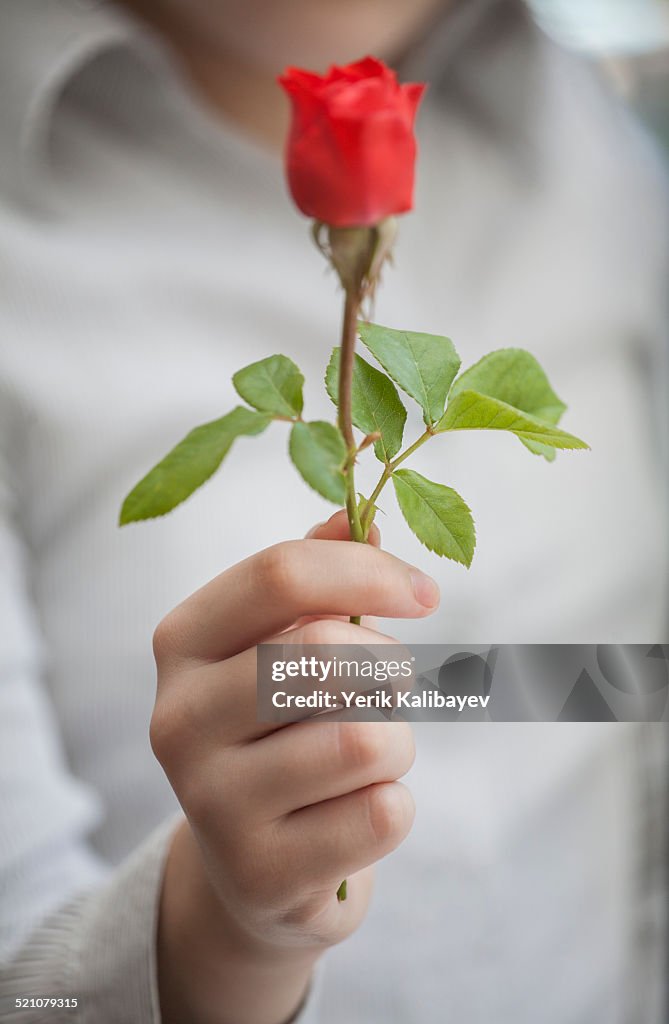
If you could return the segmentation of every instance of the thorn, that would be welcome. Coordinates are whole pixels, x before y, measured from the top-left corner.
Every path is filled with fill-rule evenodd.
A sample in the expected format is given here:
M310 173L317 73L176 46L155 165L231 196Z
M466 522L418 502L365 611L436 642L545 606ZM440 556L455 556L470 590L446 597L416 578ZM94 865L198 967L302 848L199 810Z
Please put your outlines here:
M358 453L364 450L377 441L381 439L381 434L378 430L365 436L358 448Z

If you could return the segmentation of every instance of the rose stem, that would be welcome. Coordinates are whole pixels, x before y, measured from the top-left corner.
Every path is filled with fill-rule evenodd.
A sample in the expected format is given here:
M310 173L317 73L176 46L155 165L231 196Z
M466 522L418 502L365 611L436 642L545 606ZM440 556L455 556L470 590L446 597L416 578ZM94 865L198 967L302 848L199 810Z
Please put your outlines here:
M365 542L359 512L355 487L354 470L356 451L351 415L351 395L358 317L361 298L357 288L349 287L346 292L342 329L338 392L338 424L347 449L347 455L344 467L346 490L346 503L351 541ZM351 623L360 624L360 616L350 616Z
M342 329L338 392L338 425L347 447L347 456L344 466L346 489L346 504L351 540L365 543L357 503L354 475L356 448L351 417L351 394L360 297L357 289L349 287L346 292ZM347 897L347 880L343 879L337 891L337 900L342 903ZM360 616L350 616L350 623L360 624Z

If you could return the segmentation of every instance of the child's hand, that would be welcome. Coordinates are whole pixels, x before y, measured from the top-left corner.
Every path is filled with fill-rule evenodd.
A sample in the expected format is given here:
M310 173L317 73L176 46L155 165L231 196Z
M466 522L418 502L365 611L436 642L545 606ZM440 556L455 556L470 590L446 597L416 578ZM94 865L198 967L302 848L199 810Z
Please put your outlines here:
M294 1011L319 951L351 934L365 914L370 888L370 866L404 840L413 820L412 797L398 779L408 771L414 756L412 733L406 723L303 722L283 727L256 722L256 644L280 634L282 643L392 643L371 629L336 618L353 612L388 617L423 617L439 603L436 584L419 571L373 546L346 542L348 523L341 512L302 541L290 541L267 549L224 572L174 610L157 628L154 644L158 670L158 693L151 725L152 746L180 800L189 823L178 832L168 863L161 912L161 994L193 1023L208 1019L207 1008L217 1006L216 1020L278 1024ZM343 878L349 878L349 899L340 904L334 895Z

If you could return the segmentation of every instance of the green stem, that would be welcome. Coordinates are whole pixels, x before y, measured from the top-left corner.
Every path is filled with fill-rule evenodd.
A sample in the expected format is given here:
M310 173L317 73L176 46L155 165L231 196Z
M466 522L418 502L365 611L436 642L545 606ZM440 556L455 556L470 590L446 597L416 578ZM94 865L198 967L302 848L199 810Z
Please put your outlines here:
M389 464L385 468L374 490L365 504L362 510L361 517L361 521L363 529L363 535L366 541L374 519L374 506L385 485L393 474Z
M346 504L351 540L358 542L365 542L357 501L354 471L357 448L353 432L352 417L352 399L351 395L360 298L357 288L347 288L346 293L342 330L338 390L338 425L344 439L348 453L344 468L346 491ZM350 616L350 622L360 625L360 616Z
M403 462L427 441L434 436L434 431L431 427L427 427L424 433L409 447L392 461L389 465L391 472Z
M424 433L411 445L391 462L387 463L379 480L370 497L365 504L360 515L363 532L363 540L367 540L374 518L374 506L383 489L397 467L434 435L432 427L427 427Z

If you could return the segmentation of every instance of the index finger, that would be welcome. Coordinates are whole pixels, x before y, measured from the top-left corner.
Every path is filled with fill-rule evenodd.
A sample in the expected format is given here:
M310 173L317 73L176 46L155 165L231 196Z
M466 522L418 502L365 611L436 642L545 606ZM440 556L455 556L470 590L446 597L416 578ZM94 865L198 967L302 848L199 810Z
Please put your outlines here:
M259 552L225 571L178 606L156 630L155 646L162 656L210 661L228 658L286 629L303 615L370 615L413 618L429 615L439 604L439 592L436 583L422 572L388 553L368 545L346 541L305 540L284 542Z

